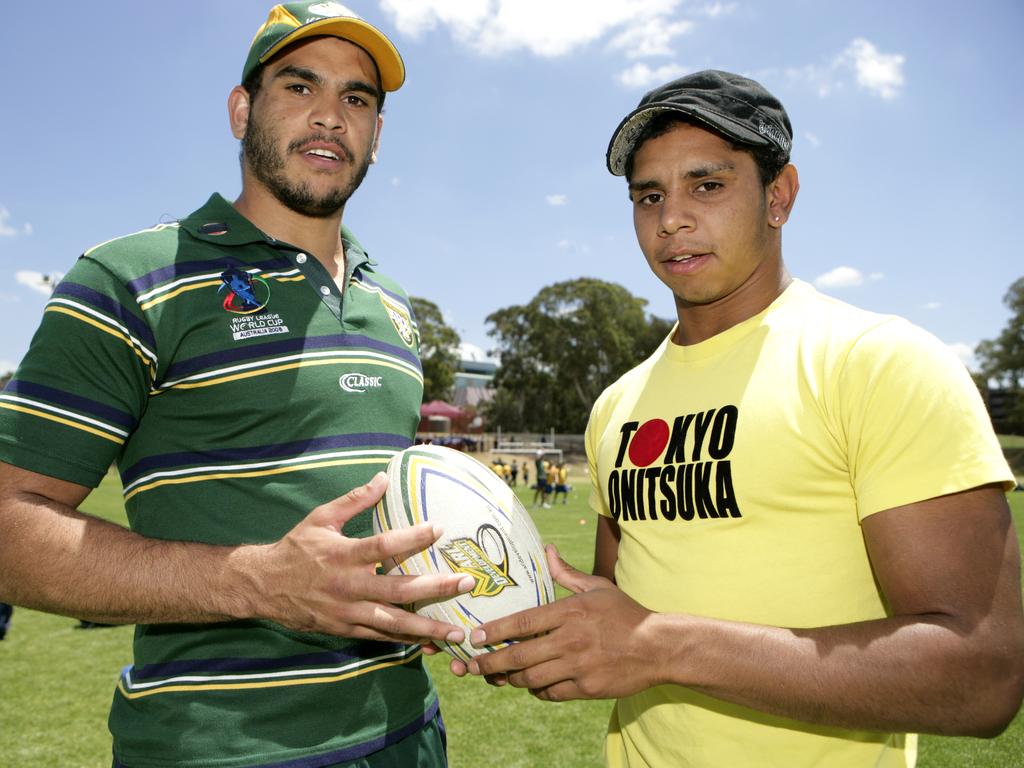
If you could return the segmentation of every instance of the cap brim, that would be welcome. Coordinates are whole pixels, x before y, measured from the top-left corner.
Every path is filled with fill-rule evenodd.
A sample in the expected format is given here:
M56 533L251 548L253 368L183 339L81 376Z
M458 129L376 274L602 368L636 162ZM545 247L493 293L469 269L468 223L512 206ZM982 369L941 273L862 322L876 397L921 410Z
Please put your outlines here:
M383 90L389 92L398 90L405 81L405 68L401 55L388 38L375 27L359 19L351 17L331 17L305 24L282 38L273 46L259 56L258 62L262 65L285 47L307 37L326 35L333 36L352 42L365 50L375 62L379 73Z
M727 116L697 105L683 105L674 103L656 102L637 109L625 117L614 133L606 154L606 163L609 170L613 175L624 176L627 159L633 150L636 140L650 121L658 115L667 112L680 113L708 126L713 132L724 135L740 143L755 146L767 146L773 144L763 136Z

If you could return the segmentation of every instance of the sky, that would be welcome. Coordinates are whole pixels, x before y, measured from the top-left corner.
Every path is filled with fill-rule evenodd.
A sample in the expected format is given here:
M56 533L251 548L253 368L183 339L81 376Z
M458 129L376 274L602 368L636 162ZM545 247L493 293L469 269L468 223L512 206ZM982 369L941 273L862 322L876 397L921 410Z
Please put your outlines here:
M996 337L1010 317L1001 297L1024 272L1024 163L1019 43L1024 27L1024 4L1017 0L862 0L722 0L347 0L346 5L391 36L407 63L407 84L387 98L379 160L346 208L344 220L384 271L415 295L434 301L465 342L492 350L486 317L499 308L527 303L546 285L585 276L616 282L648 301L648 312L671 319L675 310L668 290L652 276L636 244L624 180L608 174L603 159L612 132L648 89L706 67L734 71L759 80L785 104L795 130L792 160L800 172L801 192L782 239L789 272L836 297L871 310L902 315L950 344L970 366L977 341ZM52 0L6 6L0 68L8 85L0 110L0 372L13 369L26 352L51 286L93 244L190 214L215 190L232 200L241 192L237 142L230 135L225 102L270 4L251 0L181 0L154 2Z

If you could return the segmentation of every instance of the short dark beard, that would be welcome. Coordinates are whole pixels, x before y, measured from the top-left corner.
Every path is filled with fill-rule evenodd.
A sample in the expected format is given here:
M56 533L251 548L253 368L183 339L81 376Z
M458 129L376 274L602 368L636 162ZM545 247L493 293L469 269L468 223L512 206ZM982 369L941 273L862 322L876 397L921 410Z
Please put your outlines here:
M314 218L327 218L343 210L348 200L364 179L371 161L372 147L358 163L351 151L335 138L321 134L314 134L292 142L287 146L286 153L295 151L312 142L328 142L335 146L344 160L352 165L353 173L348 184L317 198L308 184L290 182L285 174L285 156L277 148L277 136L271 131L264 129L254 117L255 110L251 109L248 116L245 136L241 142L241 158L256 178L284 205L295 212Z

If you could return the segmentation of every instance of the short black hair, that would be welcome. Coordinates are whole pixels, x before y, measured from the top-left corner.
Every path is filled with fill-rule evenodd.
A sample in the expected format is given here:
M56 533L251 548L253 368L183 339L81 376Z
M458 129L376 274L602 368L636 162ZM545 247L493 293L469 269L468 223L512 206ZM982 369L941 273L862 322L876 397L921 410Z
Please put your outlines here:
M631 180L634 168L635 155L644 143L667 133L679 124L689 124L720 136L723 140L729 143L733 150L746 152L752 156L757 166L762 185L766 186L776 179L781 171L789 161L789 154L773 145L760 146L737 143L735 140L720 133L704 123L683 113L672 110L666 110L656 115L646 124L637 137L625 161L624 168L624 175L627 181Z
M262 86L263 73L266 67L266 62L257 65L250 73L241 85L248 92L250 99L250 103L254 102ZM383 88L379 71L376 66L376 62L374 62L377 75L377 93L378 99L377 110L379 115L382 112L384 104L386 93ZM303 42L313 39L315 37L303 38ZM328 37L326 36L315 36L318 37ZM280 55L280 52L274 56Z

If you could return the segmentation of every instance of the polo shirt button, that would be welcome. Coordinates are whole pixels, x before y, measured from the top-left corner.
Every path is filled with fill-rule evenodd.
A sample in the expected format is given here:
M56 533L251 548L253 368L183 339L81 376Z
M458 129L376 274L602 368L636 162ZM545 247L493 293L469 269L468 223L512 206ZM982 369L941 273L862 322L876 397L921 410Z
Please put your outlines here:
M326 286L321 286L320 291L322 295L326 296L330 294L330 288Z
M306 263L307 259L307 255L304 253L299 253L296 257L297 263L302 264Z

